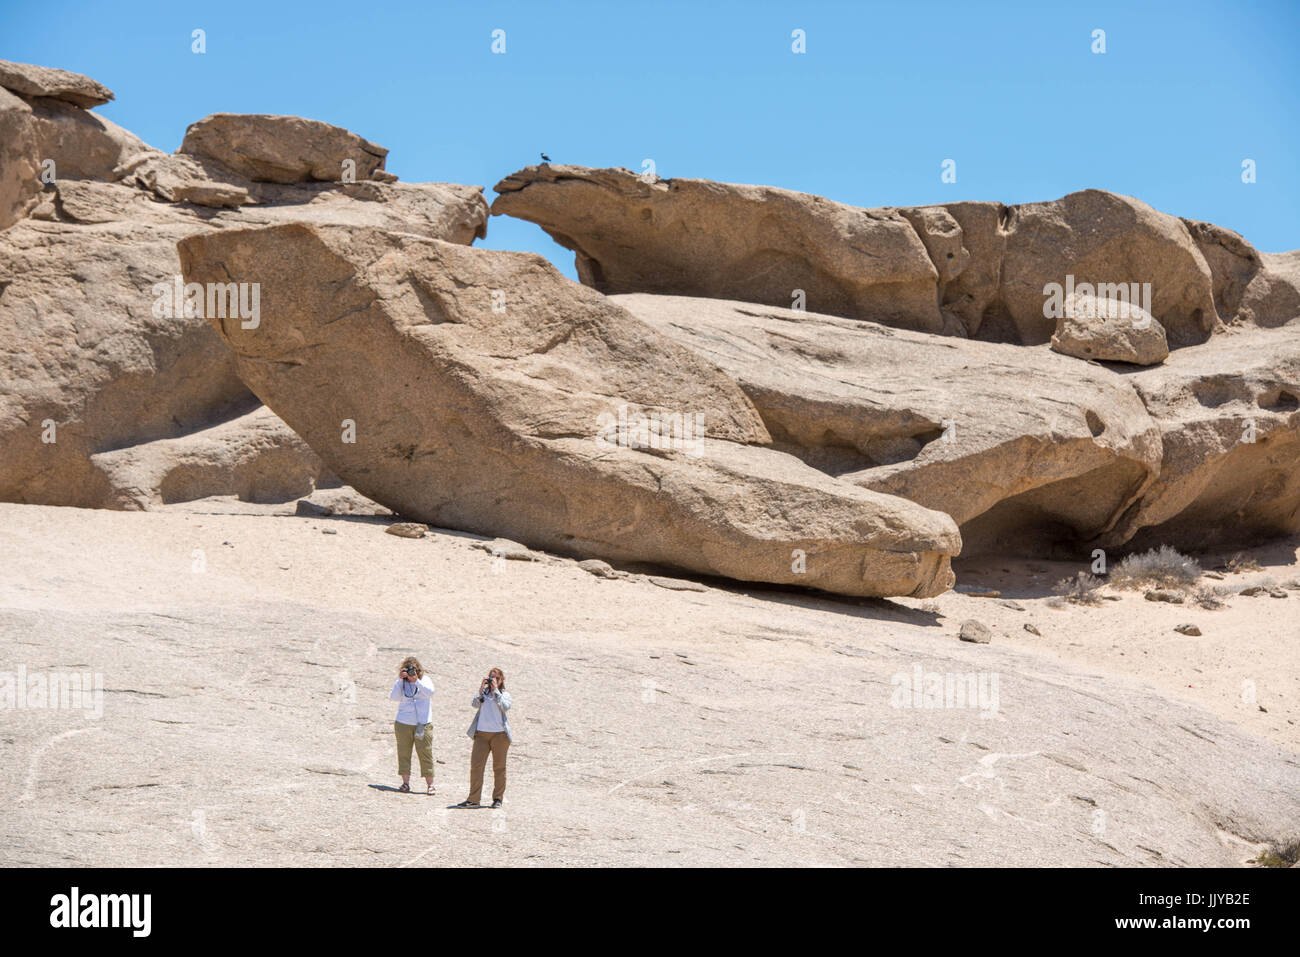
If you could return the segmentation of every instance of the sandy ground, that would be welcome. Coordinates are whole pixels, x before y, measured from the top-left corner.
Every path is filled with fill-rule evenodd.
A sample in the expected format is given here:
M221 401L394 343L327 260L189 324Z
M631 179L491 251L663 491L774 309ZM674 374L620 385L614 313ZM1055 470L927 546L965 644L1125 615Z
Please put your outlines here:
M1231 596L1221 611L1149 602L1132 592L1098 606L1049 607L1052 583L1078 569L1063 564L994 561L958 567L959 582L1000 589L1000 599L949 593L932 600L860 601L707 580L702 591L668 590L641 577L605 581L564 560L504 561L472 547L477 537L439 530L417 541L384 534L384 519L297 517L288 508L209 500L146 514L0 505L0 669L103 674L103 717L37 708L4 710L0 864L465 864L495 853L514 864L1242 864L1262 845L1300 832L1300 590L1283 599ZM480 674L499 664L517 701L505 811L449 811L466 793L470 699ZM399 660L416 653L439 689L434 711L438 796L397 795L388 693ZM899 676L917 672L1000 676L999 708L898 708ZM1296 577L1295 542L1254 551L1262 571L1227 576L1225 584ZM964 619L979 618L995 632L988 646L956 640ZM1183 621L1199 625L1200 638L1174 632Z

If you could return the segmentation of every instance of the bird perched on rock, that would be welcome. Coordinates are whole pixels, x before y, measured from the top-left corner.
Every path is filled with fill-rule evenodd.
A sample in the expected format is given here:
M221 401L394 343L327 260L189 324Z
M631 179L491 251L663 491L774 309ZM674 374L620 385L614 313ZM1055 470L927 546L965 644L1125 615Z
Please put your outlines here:
M549 156L545 153L543 151L540 155L543 162L549 163L551 161Z

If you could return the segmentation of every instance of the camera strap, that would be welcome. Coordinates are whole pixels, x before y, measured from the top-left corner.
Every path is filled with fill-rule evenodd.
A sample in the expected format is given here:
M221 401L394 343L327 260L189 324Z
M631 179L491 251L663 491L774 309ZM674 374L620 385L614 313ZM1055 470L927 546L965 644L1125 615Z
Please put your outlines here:
M416 682L404 682L404 685L408 683L413 686L413 692L410 694L406 694L404 686L403 691L403 696L412 701L413 715L416 719L415 723L418 729L420 725L418 718L418 687L414 687Z

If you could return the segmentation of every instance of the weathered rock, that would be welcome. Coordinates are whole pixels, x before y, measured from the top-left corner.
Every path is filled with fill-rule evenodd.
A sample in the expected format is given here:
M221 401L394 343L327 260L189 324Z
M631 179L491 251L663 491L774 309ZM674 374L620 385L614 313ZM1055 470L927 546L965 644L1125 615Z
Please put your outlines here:
M385 533L395 536L412 539L424 538L429 528L425 524L413 522L399 522L385 527Z
M133 184L127 184L61 178L45 193L51 200L0 234L0 353L8 358L0 366L0 500L93 507L115 494L89 460L92 454L186 434L222 421L250 407L251 395L235 373L233 359L203 319L167 310L155 287L181 275L175 244L185 236L235 225L300 219L381 226L468 243L483 233L487 212L480 188L450 184L253 185L259 206L201 212L189 205L161 203Z
M1212 251L1218 272L1213 275L1201 245L1219 240L1201 229L1196 240L1183 220L1159 212L1133 198L1089 189L1054 201L1007 206L995 203L959 203L948 206L860 209L801 193L688 179L648 180L627 170L545 165L522 170L497 183L492 212L537 222L561 244L575 251L579 278L586 284L607 293L648 293L730 299L787 307L801 289L811 310L905 328L1029 344L1047 343L1055 328L1046 286L1079 283L1103 297L1149 282L1152 314L1177 347L1204 341L1219 324L1215 288L1226 311L1234 298L1223 257ZM1261 290L1270 310L1280 309L1284 293Z
M937 271L915 229L896 209L858 209L815 196L775 188L733 185L693 179L647 180L627 170L546 165L524 169L497 183L492 215L508 214L540 224L560 244L574 251L581 282L607 294L640 292L740 300L789 307L802 289L809 309L928 331L944 329L936 298Z
M578 567L587 572L598 577L612 579L619 577L616 571L606 562L596 559L589 559L578 562Z
M1077 294L1067 301L1063 315L1057 319L1056 330L1051 339L1052 351L1088 360L1116 361L1142 365L1151 365L1161 362L1168 356L1169 350L1163 327L1139 305Z
M393 515L391 510L363 496L354 489L345 486L324 488L319 487L305 504L327 510L334 516L383 517ZM318 485L323 484L325 480L323 476Z
M1199 347L1175 350L1162 365L1125 375L1161 429L1163 453L1159 476L1102 541L1142 549L1166 544L1184 550L1251 544L1300 529L1300 345L1300 324L1273 329L1235 328Z
M1255 585L1243 588L1237 593L1243 596L1252 597L1266 593L1267 589L1263 586Z
M1041 637L1042 635L1040 630L1036 626L1031 623L1024 623L1024 630L1036 636Z
M931 210L941 210L958 224L961 232L954 238L948 236L943 258L952 257L948 262L967 262L964 268L951 268L947 279L940 278L938 293L942 313L957 320L963 335L990 341L1019 342L1019 332L999 304L998 294L1001 283L1001 271L1006 242L1005 228L1011 208L995 202L961 202L939 207L923 207L902 210L912 221Z
M249 193L248 182L212 161L180 154L170 155L160 153L142 157L126 170L132 183L152 192L161 199L171 202L185 202L217 208L236 207L255 202Z
M174 243L205 225L171 207L152 202L137 190L114 184L61 181L56 187L58 222L28 219L0 233L0 350L5 357L0 373L0 500L96 507L113 493L91 461L91 454L194 431L248 407L251 399L226 350L201 318L154 316L152 286L180 274Z
M1185 623L1176 626L1174 630L1179 633L1189 636L1201 636L1202 632L1195 624Z
M959 634L960 640L973 643L990 643L992 638L992 632L987 626L977 620L968 620L961 623Z
M1183 604L1185 600L1185 596L1180 592L1168 589L1151 589L1146 592L1144 596L1147 601L1168 603L1175 604Z
M301 517L320 518L331 517L335 514L333 508L327 505L321 505L313 502L308 499L300 499L295 504L295 515Z
M262 407L230 421L194 433L91 455L92 466L105 476L109 491L103 507L138 510L213 496L235 496L249 502L281 502L311 493L325 469L316 454L267 408Z
M1204 341L1217 323L1209 267L1182 220L1158 211L1136 199L1099 190L1083 190L1051 202L1033 203L1010 207L996 305L1005 310L1017 328L1021 342L1029 344L1047 342L1055 329L1055 319L1045 315L1045 285L1056 282L1064 292L1087 282L1098 297L1116 299L1121 285L1151 283L1151 314L1163 327L1170 343L1180 346Z
M86 76L60 69L0 60L0 87L28 97L49 97L65 101L79 107L88 108L106 103L114 98L113 93L103 85Z
M179 152L213 160L250 180L286 184L314 181L339 182L344 179L345 163L350 160L355 166L352 172L357 181L369 179L374 171L383 169L387 150L345 129L324 122L297 117L254 114L215 113L191 125L187 130Z
M1274 327L1285 324L1300 316L1300 250L1274 254L1259 253L1262 268L1253 275L1245 291L1235 321L1263 327Z
M23 218L38 204L43 187L39 178L41 155L37 147L34 118L31 105L0 87L0 231Z
M646 576L645 580L649 583L668 590L679 591L686 591L700 593L706 593L709 589L703 584L686 579L671 578L659 576Z
M474 542L470 547L480 550L487 551L495 557L508 560L534 562L541 560L541 555L525 546L517 542L502 538L497 538L487 541Z
M1246 289L1263 267L1260 254L1236 232L1212 224L1184 218L1183 222L1210 270L1213 303L1218 317L1225 323L1232 321L1239 311Z
M291 225L196 235L179 244L185 273L191 282L233 278L261 284L264 321L256 330L225 322L219 330L238 357L239 374L349 484L400 513L440 526L511 537L529 546L612 561L646 561L741 579L806 585L854 595L935 595L953 583L947 560L961 545L952 520L912 503L836 481L792 457L765 447L771 437L736 383L598 294L567 282L538 256L471 249L405 234L334 227ZM677 414L675 440L619 426L629 417ZM681 431L697 414L703 416L707 437ZM356 443L340 442L340 422L356 422Z
M37 98L31 101L38 154L42 162L53 160L53 175L56 180L89 179L111 182L121 179L121 168L140 158L166 155L151 147L129 131L99 115L58 100Z
M903 497L949 514L962 526L963 554L991 551L1046 554L1061 538L1090 538L1107 529L1136 500L1161 464L1158 428L1122 377L1046 351L933 336L810 313L716 300L630 295L612 297L636 316L715 364L738 382L761 414L778 447L845 481Z

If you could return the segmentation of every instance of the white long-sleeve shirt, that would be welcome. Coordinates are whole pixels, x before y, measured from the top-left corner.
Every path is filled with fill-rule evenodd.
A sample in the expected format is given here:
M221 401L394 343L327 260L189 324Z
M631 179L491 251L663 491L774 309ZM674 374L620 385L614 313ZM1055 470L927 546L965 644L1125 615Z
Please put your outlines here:
M426 676L422 676L417 682L409 682L402 679L397 679L390 694L390 699L400 702L395 720L399 723L415 726L426 724L430 722L431 700L434 694L433 682Z
M477 730L487 732L500 732L505 729L502 711L494 695L487 693L481 696L482 703L479 709Z

